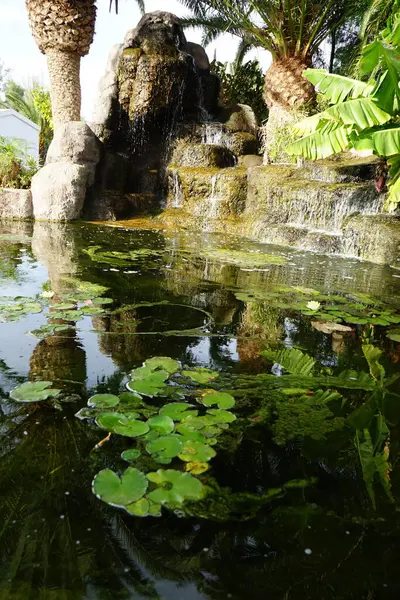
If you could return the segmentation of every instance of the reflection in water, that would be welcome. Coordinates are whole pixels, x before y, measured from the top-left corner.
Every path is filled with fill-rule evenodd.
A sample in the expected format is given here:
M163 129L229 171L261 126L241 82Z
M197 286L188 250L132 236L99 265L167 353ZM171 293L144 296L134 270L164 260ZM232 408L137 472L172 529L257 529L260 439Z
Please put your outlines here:
M388 268L287 252L288 265L271 265L267 271L250 271L201 259L201 248L220 243L216 237L188 239L180 235L111 230L99 227L35 223L31 248L27 229L23 238L5 244L0 227L0 263L12 272L14 291L30 298L41 292L44 281L54 293L53 304L77 281L105 286L114 302L108 314L85 317L61 337L53 334L29 347L27 333L46 322L45 315L32 315L14 323L0 324L13 338L12 353L2 339L0 354L0 396L26 378L52 380L82 398L58 411L43 404L20 407L2 399L0 406L0 600L106 600L142 598L174 600L272 598L278 600L396 598L400 592L397 572L399 512L384 502L374 513L359 474L358 456L346 430L322 442L291 440L284 448L273 443L268 427L238 428L222 442L207 483L221 486L221 494L187 508L193 517L184 519L167 512L161 519L137 519L100 502L91 492L92 476L105 466L121 471L120 440L113 440L98 452L93 449L104 434L98 428L73 417L92 392L119 392L128 371L152 355L169 355L189 365L199 362L222 371L222 378L271 370L271 363L259 355L263 348L300 347L329 368L362 368L360 329L347 337L315 330L309 318L292 309L281 309L261 295L277 285L311 287L326 293L363 293L397 302L399 283ZM81 250L96 245L118 252L145 247L164 251L160 259L121 266L94 262ZM292 480L318 478L314 486L286 491L284 496L262 506L245 494L259 494ZM397 349L377 327L367 332L385 352L387 372L398 372L398 363L389 364ZM398 498L400 489L398 469L399 443L398 428L393 427L391 442L393 494ZM22 235L9 224L3 235ZM21 270L21 249L30 261ZM244 402L254 401L249 391ZM345 279L351 269L353 280ZM47 269L44 277L39 262ZM1 283L5 295L8 283Z

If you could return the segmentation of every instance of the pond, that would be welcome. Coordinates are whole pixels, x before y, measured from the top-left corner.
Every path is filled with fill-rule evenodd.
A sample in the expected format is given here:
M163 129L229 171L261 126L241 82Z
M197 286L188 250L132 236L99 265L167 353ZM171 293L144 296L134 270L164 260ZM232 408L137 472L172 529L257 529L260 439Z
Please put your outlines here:
M112 226L8 223L0 226L0 493L0 596L2 600L163 599L167 600L234 599L389 599L399 597L398 558L400 554L400 272L390 267L257 244L230 237Z

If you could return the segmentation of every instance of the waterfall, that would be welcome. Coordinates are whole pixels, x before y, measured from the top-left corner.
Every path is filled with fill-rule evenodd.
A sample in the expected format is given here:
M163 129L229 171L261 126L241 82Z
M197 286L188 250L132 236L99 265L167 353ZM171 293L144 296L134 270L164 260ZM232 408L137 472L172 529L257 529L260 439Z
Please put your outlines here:
M207 217L211 219L218 218L218 206L219 200L217 190L217 175L213 175L210 182L211 184L211 194L209 198L209 207Z
M226 146L226 137L224 127L221 123L204 123L202 126L202 132L201 143L204 144L215 145Z
M171 170L171 176L173 180L173 188L174 192L172 201L171 206L173 208L179 208L183 207L184 195L181 182L178 170Z

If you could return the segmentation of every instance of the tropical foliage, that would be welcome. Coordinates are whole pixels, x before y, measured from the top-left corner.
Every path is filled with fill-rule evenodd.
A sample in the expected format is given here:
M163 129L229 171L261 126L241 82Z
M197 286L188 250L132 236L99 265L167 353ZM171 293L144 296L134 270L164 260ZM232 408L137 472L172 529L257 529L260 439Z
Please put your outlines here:
M39 149L40 162L43 163L46 157L47 151L53 137L53 128L51 102L49 91L35 82L30 88L24 88L12 80L8 80L5 86L4 93L4 100L0 101L0 108L9 108L13 109L35 123L40 126Z
M0 187L24 189L29 188L33 175L37 172L38 168L35 159L28 154L29 150L20 140L8 139L0 137Z
M224 63L214 60L211 65L212 71L220 78L221 84L221 90L220 99L225 106L232 106L236 104L243 104L250 105L253 109L260 123L267 119L268 115L268 110L263 99L264 79L263 73L260 65L257 60L249 61L245 63L236 62L232 63Z
M400 60L399 56L400 42L400 4L397 0L395 10L387 22L387 26L378 38L364 48L360 64L362 72L370 77L368 83L336 75L330 75L321 70L308 70L303 74L327 99L331 106L324 111L302 121L295 126L296 132L303 136L288 149L289 154L299 155L313 160L327 157L351 148L358 150L368 150L387 159L390 166L389 194L385 209L394 210L400 201L400 130L399 126L400 106Z

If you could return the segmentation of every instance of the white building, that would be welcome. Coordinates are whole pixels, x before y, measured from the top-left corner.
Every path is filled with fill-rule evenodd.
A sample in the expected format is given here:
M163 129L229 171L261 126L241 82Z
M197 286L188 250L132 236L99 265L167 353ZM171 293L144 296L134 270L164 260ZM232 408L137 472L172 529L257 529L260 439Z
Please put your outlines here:
M25 154L34 157L37 162L39 159L39 139L40 127L19 113L12 109L4 109L0 111L0 137L19 140L26 149Z

